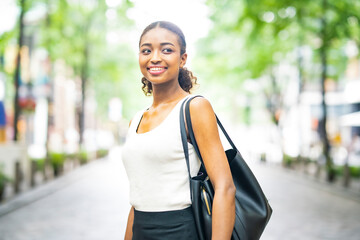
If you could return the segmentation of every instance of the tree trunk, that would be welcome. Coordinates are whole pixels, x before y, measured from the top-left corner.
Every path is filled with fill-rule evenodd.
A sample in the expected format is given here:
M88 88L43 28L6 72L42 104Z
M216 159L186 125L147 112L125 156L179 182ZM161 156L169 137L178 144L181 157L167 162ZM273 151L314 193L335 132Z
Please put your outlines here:
M79 141L79 146L81 147L84 141L83 137L85 125L85 109L86 91L86 87L88 75L88 50L89 48L88 43L85 39L85 44L83 53L83 57L84 59L81 71L81 103L79 117L79 132L80 136Z
M301 95L303 91L304 82L303 65L304 61L303 56L302 47L304 43L304 34L301 30L301 32L298 36L297 60L298 74L298 88L297 105L298 117L302 116L301 107ZM308 172L308 164L307 166L308 161L302 161L305 158L302 158L303 154L302 150L303 142L303 137L302 133L303 127L301 120L299 121L298 122L298 133L299 139L298 137L299 143L298 142L299 151L299 155L298 157L301 161L305 173L306 175ZM297 15L297 23L299 26L303 26L303 18L302 16L303 10L300 8Z
M23 45L24 39L24 25L25 5L25 0L21 0L20 2L20 6L21 10L20 9L19 24L19 32L18 45L18 49L16 61L16 66L14 78L15 93L14 100L14 112L13 129L14 131L13 140L16 141L18 140L18 126L17 128L19 118L21 111L21 110L18 103L19 95L19 89L21 74L20 70L21 66L21 49Z
M49 67L48 65L49 72L47 72L48 77L49 81L48 83L50 86L50 93L47 97L48 109L47 114L47 118L46 145L46 157L45 159L43 175L44 175L44 180L47 180L48 177L46 173L46 169L51 165L50 162L50 133L50 129L53 124L53 96L54 90L52 80L52 68L51 55L50 57L51 52L50 47L51 49L49 38L47 38L46 44L47 52L48 50L48 55ZM47 11L46 20L45 25L46 23L46 28L50 30L51 24L51 20L50 16L51 10L50 1L48 0L46 1Z
M84 43L83 54L83 61L81 67L81 103L79 115L79 147L81 148L83 144L84 140L84 136L83 136L85 128L85 108L86 92L87 82L89 74L89 49L90 45L89 40L89 32L95 12L95 10L89 14L89 15L83 30Z
M335 176L333 166L332 160L330 156L330 144L328 138L326 126L327 122L327 108L325 100L325 95L326 91L325 87L325 83L327 76L327 52L328 44L327 27L327 23L325 14L327 7L327 0L323 0L323 7L324 13L321 20L321 24L322 28L321 33L322 45L320 49L320 54L322 70L321 75L321 90L322 100L321 104L322 112L322 119L320 120L319 127L320 135L322 140L323 146L323 154L326 160L327 180L331 182L335 180Z

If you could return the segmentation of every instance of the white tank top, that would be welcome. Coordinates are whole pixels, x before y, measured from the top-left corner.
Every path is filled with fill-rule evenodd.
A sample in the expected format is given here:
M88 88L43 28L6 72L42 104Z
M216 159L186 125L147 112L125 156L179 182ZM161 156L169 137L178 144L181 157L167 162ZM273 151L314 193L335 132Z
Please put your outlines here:
M181 138L179 117L181 104L187 97L178 102L161 124L148 132L137 134L137 129L145 110L140 111L135 115L129 128L125 143L122 150L122 160L128 176L130 187L130 203L136 210L143 211L167 211L183 209L191 205L189 182L187 168ZM191 176L195 176L199 170L200 164L192 145L188 142Z

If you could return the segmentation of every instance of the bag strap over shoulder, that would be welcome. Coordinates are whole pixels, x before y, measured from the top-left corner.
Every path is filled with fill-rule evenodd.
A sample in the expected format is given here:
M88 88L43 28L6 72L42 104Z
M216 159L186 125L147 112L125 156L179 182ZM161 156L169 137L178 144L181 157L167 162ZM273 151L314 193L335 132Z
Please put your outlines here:
M185 139L182 137L185 155L186 159L187 157L187 162L189 173L190 175L190 170L188 160L188 148L187 143L186 130L184 120L184 103L185 105L185 113L186 125L190 139L191 143L193 146L202 164L201 168L202 172L206 173L205 167L197 144L193 130L190 114L190 104L191 100L197 97L204 97L200 95L196 95L196 96L189 97L186 101L183 102L180 111L180 122L182 135L184 135ZM238 152L238 150L228 134L219 119L215 113L216 121L224 135L228 141L232 148Z
M184 107L185 101L183 101L183 102L180 109L180 129L182 141L183 148L188 171L189 179L191 178L190 169L189 159L189 155L187 141L187 137L185 124L184 115Z
M193 130L192 125L190 114L190 108L189 110L191 100L197 97L203 97L199 95L196 96L194 96L188 99L185 106L185 115L187 128L191 143L193 145L195 152L196 150L197 155L199 158L202 164L204 164L197 144Z
M197 97L203 97L200 95L195 95L197 96L190 97L186 102L185 109L186 123L190 137L191 141L193 144L196 143L195 137L193 133L193 130L191 122L190 113L190 104L191 100ZM216 119L219 126L221 130L231 146L234 150L238 151L238 150L230 137L223 126L216 114L215 115ZM195 144L196 146L198 145L196 144Z

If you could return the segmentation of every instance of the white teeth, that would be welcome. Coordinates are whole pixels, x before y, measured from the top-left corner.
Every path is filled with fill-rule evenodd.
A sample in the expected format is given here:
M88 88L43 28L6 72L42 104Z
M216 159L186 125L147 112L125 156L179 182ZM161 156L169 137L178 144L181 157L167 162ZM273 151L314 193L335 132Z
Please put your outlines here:
M150 68L150 70L155 71L160 71L164 69L162 68Z

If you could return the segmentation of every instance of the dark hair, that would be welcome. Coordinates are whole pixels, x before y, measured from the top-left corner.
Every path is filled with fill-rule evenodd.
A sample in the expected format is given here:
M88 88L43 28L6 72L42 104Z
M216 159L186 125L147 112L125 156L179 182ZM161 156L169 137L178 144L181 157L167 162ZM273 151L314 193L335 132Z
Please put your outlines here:
M170 31L174 33L178 36L178 40L180 47L180 53L181 55L185 53L186 53L186 44L185 37L183 33L179 27L174 24L170 22L164 21L158 21L152 23L145 28L142 33L140 37L139 43L139 47L142 38L147 32L155 28L163 28ZM178 78L179 84L183 90L190 93L191 88L192 90L193 85L197 85L197 79L193 74L192 72L183 67L184 68L180 68ZM144 76L141 81L142 81L143 86L142 87L143 92L144 90L145 95L151 95L152 93L152 85L150 81L148 81Z

